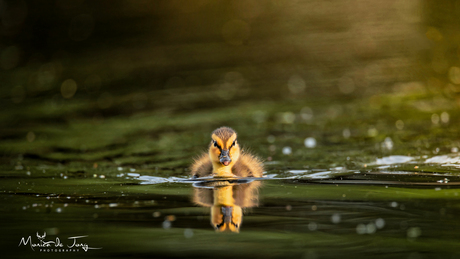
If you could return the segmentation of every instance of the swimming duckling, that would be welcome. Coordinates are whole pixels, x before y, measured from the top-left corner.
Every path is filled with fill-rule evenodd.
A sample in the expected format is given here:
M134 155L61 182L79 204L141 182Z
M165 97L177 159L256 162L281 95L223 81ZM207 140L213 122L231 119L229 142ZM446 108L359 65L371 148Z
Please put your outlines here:
M240 147L237 141L237 135L235 131L228 127L221 127L212 132L211 139L212 137L208 153L204 153L197 159L191 167L191 173L193 177L213 176L218 177L262 177L263 173L263 167L260 159L250 154L240 151Z

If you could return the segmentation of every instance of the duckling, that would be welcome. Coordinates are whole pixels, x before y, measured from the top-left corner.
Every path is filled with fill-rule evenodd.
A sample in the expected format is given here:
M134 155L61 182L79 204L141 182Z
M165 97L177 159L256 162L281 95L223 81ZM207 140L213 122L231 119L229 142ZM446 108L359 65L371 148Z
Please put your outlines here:
M241 151L239 144L237 141L237 135L235 131L228 127L220 127L212 132L208 153L204 153L197 159L196 159L191 167L191 173L193 177L202 177L206 176L223 177L262 177L263 173L263 166L261 160L255 156Z

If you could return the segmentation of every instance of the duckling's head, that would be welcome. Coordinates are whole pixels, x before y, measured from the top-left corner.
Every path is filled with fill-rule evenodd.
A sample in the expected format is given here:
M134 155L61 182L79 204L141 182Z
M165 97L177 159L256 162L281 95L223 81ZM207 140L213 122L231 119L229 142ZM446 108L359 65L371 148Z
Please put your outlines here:
M235 163L238 159L240 154L240 148L237 142L237 136L236 132L232 129L227 127L222 127L217 129L212 133L211 138L212 138L209 150L209 154L215 170L224 167L232 168Z
M214 228L217 232L234 232L238 233L239 231L242 220L242 215L243 215L241 206L212 206L211 211L211 223Z

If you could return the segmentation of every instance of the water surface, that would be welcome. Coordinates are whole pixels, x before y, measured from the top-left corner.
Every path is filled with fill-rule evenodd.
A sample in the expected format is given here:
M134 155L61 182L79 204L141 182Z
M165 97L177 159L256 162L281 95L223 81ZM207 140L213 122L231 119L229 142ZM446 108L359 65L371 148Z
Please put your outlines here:
M449 113L450 121L433 124L430 112L415 111L421 119L411 120L411 116L397 111L400 107L385 109L365 109L361 101L342 104L348 116L329 117L326 105L312 105L316 119L302 122L301 113L304 103L283 105L285 112L294 114L295 120L292 124L278 120L279 112L266 112L264 121L255 118L263 104L247 105L247 109L238 113L210 111L190 113L163 120L155 114L109 119L99 124L84 119L72 122L61 132L48 125L37 125L37 140L13 140L1 142L4 149L24 151L18 156L4 158L1 173L3 235L11 256L47 257L49 252L40 252L20 244L21 238L30 236L35 243L46 231L46 240L60 239L69 242L68 237L82 236L90 247L103 249L75 252L71 255L94 257L151 256L186 257L214 257L217 252L224 257L245 256L328 258L346 253L363 256L411 258L456 257L457 253L459 224L455 216L458 212L460 160L455 136L457 129L452 122L457 117L456 110L441 110ZM210 210L193 202L194 188L187 169L193 159L208 144L210 131L198 130L198 125L207 120L217 120L206 124L210 130L214 123L225 125L233 119L243 147L247 142L253 151L265 159L266 170L253 205L243 209L244 214L239 234L216 233L210 223ZM88 125L92 125L92 134L77 134ZM400 131L395 125L395 120L408 121ZM385 97L392 101L402 98L389 95ZM111 141L116 142L109 148L101 148ZM40 139L41 134L50 135L45 141ZM85 150L79 145L85 143Z

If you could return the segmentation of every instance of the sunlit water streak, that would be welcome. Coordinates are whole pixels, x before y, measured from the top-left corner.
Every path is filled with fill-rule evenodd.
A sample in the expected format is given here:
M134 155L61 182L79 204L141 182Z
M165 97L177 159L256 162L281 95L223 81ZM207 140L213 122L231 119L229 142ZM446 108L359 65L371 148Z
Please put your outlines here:
M312 182L342 184L359 184L370 185L374 184L399 185L436 185L453 186L460 185L460 177L454 171L450 172L440 173L420 170L413 164L425 164L429 165L434 164L437 166L446 167L460 168L460 157L444 155L425 159L406 156L391 156L379 158L373 163L369 163L369 166L362 170L348 170L344 167L336 167L329 170L316 169L302 170L286 170L284 173L276 174L264 172L263 178L237 178L241 180L256 180L260 181L273 180L308 180ZM143 185L149 185L167 183L194 183L204 181L219 181L223 179L208 177L195 179L191 179L187 177L162 177L147 175L142 175L138 173L126 173L126 179L137 180ZM392 181L388 179L379 179L390 175L404 175L406 178L402 180L398 178ZM412 165L413 170L401 170L409 165ZM419 178L427 176L431 177L422 182ZM360 179L349 179L360 177ZM372 176L372 178L366 176Z

